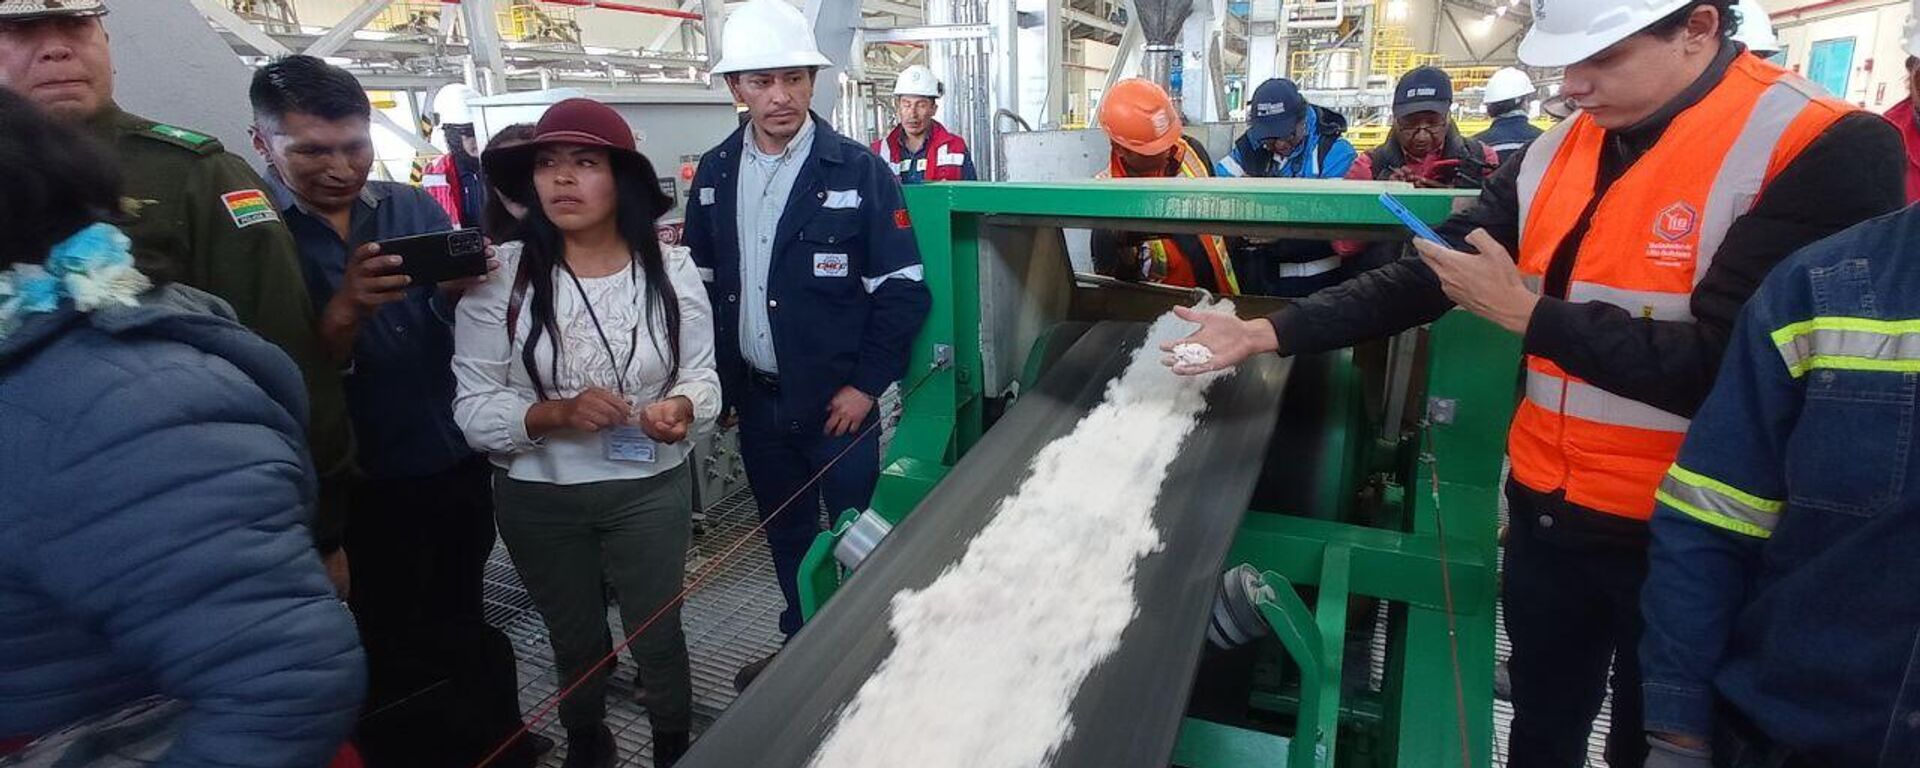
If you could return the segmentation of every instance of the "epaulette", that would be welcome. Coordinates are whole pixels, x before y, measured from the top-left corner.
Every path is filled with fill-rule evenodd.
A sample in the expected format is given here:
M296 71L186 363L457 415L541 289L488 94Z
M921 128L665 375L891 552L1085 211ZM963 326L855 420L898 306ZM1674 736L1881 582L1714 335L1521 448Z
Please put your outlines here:
M135 135L179 147L203 155L212 155L225 151L222 143L214 137L187 129L161 123L155 123L134 132Z

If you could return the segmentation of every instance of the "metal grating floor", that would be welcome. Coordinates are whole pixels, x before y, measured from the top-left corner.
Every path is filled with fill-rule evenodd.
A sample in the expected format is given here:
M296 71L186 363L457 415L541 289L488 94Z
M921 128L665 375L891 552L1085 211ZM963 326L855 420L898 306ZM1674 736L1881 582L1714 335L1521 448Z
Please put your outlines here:
M683 618L692 664L696 735L735 699L732 679L739 668L774 651L780 643L778 617L783 605L764 538L753 530L759 519L751 494L743 490L724 499L707 511L704 534L696 534L688 566L689 582L705 573L709 563L747 536L754 539L715 570L685 604ZM521 584L505 548L497 545L486 570L487 619L506 633L514 645L518 663L522 711L530 717L543 708L566 683L558 679L545 627ZM643 708L632 701L633 665L624 652L608 691L608 724L615 733L622 768L651 766L652 733ZM534 727L561 744L542 762L543 768L559 768L566 754L564 731L552 712ZM609 627L616 642L624 636L617 613L609 609Z
M705 534L696 536L688 570L690 580L714 559L750 534L754 540L719 567L690 598L682 614L692 658L696 736L736 698L731 681L739 668L774 651L781 641L776 622L782 605L764 538L752 530L759 520L751 493L741 490L717 503L706 512ZM503 547L497 547L486 569L487 620L504 630L514 644L518 660L522 710L530 715L543 707L560 687L546 632ZM651 733L643 708L632 702L633 666L624 654L608 692L608 722L619 742L620 766L642 768L651 765ZM1505 768L1507 731L1513 715L1509 702L1495 701L1493 765ZM1378 691L1384 671L1385 604L1375 619L1381 624L1369 660L1369 686ZM1604 741L1610 725L1609 704L1604 704L1589 740L1589 766L1604 766ZM542 762L542 768L559 768L565 757L565 737L552 714L534 727L561 744ZM1512 651L1503 627L1497 624L1497 658L1504 660ZM609 610L609 625L615 639L623 637L617 613ZM1504 522L1506 512L1503 498L1500 513Z

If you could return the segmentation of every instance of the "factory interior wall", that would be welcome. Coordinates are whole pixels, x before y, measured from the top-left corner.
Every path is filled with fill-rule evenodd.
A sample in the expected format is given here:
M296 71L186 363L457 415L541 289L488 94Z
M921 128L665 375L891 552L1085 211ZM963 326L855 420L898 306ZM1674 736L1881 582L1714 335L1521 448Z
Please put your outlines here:
M1483 30L1480 22L1484 15L1474 11L1448 6L1439 0L1409 0L1406 25L1412 44L1419 50L1440 54L1445 63L1467 65L1484 61L1490 63L1511 63L1517 56L1517 46L1525 24L1502 17ZM1449 8L1460 29L1458 33L1442 9ZM1471 44L1471 48L1460 39L1462 32Z
M1909 11L1908 3L1867 2L1828 13L1811 13L1804 20L1777 13L1775 20L1778 37L1786 49L1786 67L1818 81L1813 62L1815 48L1853 39L1852 59L1847 63L1846 92L1834 94L1847 101L1877 112L1884 111L1907 97L1903 26Z
M252 74L188 0L145 0L118 3L106 18L115 68L115 99L123 108L154 120L177 125L217 137L231 151L246 159L258 169L264 165L251 148L247 130L251 120L246 94ZM165 35L145 34L145 30L169 30Z

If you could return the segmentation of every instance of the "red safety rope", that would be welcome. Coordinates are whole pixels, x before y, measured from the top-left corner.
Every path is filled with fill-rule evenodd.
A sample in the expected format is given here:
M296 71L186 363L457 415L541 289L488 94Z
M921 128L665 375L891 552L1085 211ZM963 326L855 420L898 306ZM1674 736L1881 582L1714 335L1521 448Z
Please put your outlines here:
M881 415L771 513L762 516L760 523L740 538L724 552L707 563L681 592L658 609L637 629L630 633L607 654L577 679L554 695L517 730L474 767L487 768L504 755L515 743L602 669L617 661L618 656L659 619L678 606L707 583L725 565L731 565L732 558L771 522L802 496L830 470L884 422L885 414ZM939 370L945 366L941 365L924 373L918 382L901 396L901 402L906 401Z
M1428 465L1430 477L1442 581L1444 603L1454 688L1461 762L1462 768L1472 768L1469 729L1465 709L1463 676L1456 619L1456 612L1451 582L1445 527L1445 515L1441 507L1440 494L1440 480L1437 465L1437 458L1432 447L1431 422L1422 422L1421 427L1426 449L1421 460Z

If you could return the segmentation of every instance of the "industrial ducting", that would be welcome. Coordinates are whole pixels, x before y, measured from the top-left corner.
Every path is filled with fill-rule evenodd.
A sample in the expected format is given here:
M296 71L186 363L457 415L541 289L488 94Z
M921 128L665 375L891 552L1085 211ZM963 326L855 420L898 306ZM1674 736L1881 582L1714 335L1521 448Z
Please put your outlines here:
M1172 96L1177 108L1181 97L1172 82L1173 68L1180 54L1178 43L1182 28L1194 8L1192 0L1135 0L1134 7L1145 42L1142 69L1144 77L1158 84Z

